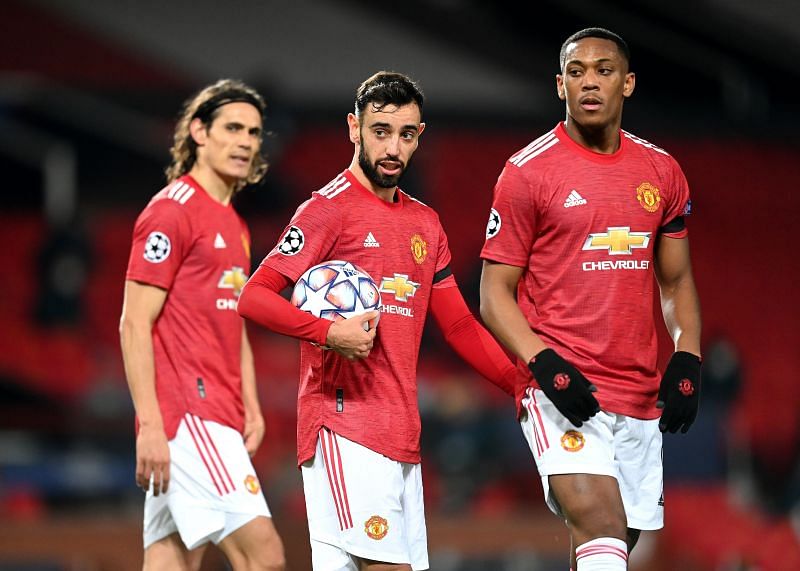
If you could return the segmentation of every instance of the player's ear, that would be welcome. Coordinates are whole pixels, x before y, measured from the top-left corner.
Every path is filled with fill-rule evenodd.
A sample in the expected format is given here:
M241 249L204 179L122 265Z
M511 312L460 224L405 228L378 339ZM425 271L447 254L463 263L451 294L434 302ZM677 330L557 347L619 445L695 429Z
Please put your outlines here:
M560 100L564 101L566 98L565 88L562 74L557 74L556 77L557 94Z
M201 146L205 144L207 137L207 129L205 124L198 118L194 118L190 123L189 128L190 134L197 145Z
M360 144L360 126L358 118L352 113L348 113L347 119L349 134L350 141L355 144Z
M626 74L623 92L624 97L630 97L634 91L635 85L635 75L633 72L629 72Z

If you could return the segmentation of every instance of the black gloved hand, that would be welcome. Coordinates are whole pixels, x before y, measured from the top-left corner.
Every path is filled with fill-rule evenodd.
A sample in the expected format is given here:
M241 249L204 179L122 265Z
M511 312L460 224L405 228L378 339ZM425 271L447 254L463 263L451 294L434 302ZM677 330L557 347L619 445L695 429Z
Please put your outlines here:
M701 381L701 359L692 353L677 350L671 357L661 380L656 407L663 410L659 426L660 431L674 433L680 428L682 433L687 432L697 416L699 405Z
M600 410L599 404L592 394L597 389L577 369L562 358L552 349L545 349L539 353L529 362L528 367L542 390L558 409L574 426L579 427L592 416Z

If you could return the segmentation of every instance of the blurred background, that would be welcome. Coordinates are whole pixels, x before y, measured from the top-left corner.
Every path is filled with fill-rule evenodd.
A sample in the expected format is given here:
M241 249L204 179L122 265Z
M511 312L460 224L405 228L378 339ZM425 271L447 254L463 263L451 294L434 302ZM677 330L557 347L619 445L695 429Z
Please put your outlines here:
M182 102L202 86L224 76L243 79L261 91L270 105L265 147L273 166L262 185L242 191L235 202L252 229L254 265L270 250L297 205L341 171L353 156L344 121L358 83L379 69L402 71L419 80L425 92L427 130L402 187L438 210L450 240L454 272L471 307L478 311L479 257L494 183L507 157L565 117L554 88L561 42L574 31L598 24L620 33L631 46L638 88L625 107L623 128L666 149L681 163L692 188L694 212L689 221L694 269L703 307L704 391L700 417L689 434L665 436L666 528L643 536L629 565L636 570L739 571L800 569L800 393L795 384L800 365L798 281L800 266L791 251L800 203L800 146L796 86L800 78L800 8L793 0L595 1L419 0L383 4L353 0L175 0L171 1L3 0L0 10L0 167L4 177L0 223L0 320L0 571L94 571L140 569L142 494L134 485L133 412L122 368L117 329L133 221L152 195L163 186L173 126ZM564 571L569 540L562 523L545 509L535 464L514 419L512 402L460 362L432 326L423 340L419 376L424 478L432 570ZM294 571L311 569L301 478L294 462L298 342L250 327L268 435L254 461ZM203 569L226 570L224 559L210 549ZM671 346L661 325L662 364Z

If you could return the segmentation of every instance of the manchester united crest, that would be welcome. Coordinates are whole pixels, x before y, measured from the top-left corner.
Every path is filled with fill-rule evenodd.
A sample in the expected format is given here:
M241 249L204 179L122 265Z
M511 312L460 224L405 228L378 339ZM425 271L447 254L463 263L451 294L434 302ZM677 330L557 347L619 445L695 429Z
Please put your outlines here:
M644 209L649 212L655 212L659 207L661 199L659 189L647 182L643 182L636 190L637 195L637 199Z
M411 238L411 249L415 262L419 264L423 263L427 255L427 245L426 241L422 238L420 234L414 234Z
M576 452L582 449L585 443L585 438L581 432L573 430L569 430L563 434L560 440L563 449L569 452Z
M379 540L383 539L387 534L389 529L388 522L386 519L377 515L373 515L364 524L365 533L372 539Z
M244 481L244 485L248 492L255 495L259 492L260 488L259 482L257 478L253 475L248 475Z

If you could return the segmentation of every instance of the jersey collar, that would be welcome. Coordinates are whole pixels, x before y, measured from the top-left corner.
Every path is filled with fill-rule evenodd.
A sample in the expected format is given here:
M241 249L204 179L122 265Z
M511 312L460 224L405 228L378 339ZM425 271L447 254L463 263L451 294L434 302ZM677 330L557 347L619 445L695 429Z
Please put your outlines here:
M571 151L593 162L601 164L613 164L618 162L624 157L627 146L627 139L620 130L619 134L620 140L620 146L614 153L610 154L599 153L586 148L575 141L570 137L566 130L563 122L559 122L555 129L555 133L561 143Z

